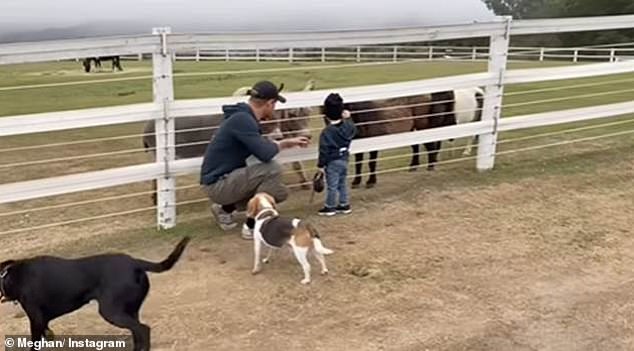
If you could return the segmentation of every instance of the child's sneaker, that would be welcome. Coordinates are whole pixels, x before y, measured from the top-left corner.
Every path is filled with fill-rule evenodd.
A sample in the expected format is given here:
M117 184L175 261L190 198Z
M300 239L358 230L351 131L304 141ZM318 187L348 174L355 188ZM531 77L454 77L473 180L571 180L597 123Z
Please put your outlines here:
M337 212L335 208L333 208L325 207L318 211L318 214L321 216L329 216L327 217L333 216L337 214Z
M349 214L353 211L352 210L350 205L340 205L336 207L336 212L339 214Z

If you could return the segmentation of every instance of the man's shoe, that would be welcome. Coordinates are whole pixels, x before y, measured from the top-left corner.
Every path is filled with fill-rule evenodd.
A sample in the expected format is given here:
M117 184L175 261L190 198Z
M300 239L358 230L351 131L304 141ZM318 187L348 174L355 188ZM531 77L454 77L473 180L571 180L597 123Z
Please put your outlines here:
M253 230L248 227L245 222L242 227L241 236L242 238L246 240L253 240Z
M245 217L247 212L246 209L244 210L235 210L232 214L234 218L237 217Z
M232 229L236 227L237 223L233 219L232 213L228 213L223 210L221 205L213 204L211 207L211 211L218 225L222 230L227 231Z

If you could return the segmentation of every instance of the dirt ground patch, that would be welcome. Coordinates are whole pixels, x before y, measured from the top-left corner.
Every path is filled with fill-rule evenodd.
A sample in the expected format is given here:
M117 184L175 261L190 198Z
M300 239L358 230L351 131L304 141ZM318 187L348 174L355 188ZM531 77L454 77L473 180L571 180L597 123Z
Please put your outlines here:
M633 331L634 248L633 229L634 165L631 158L596 171L540 176L491 185L385 196L382 202L358 201L353 216L325 220L313 219L322 230L325 243L337 252L327 260L332 273L326 277L316 276L311 286L302 286L300 268L288 252L280 252L259 276L250 276L251 244L232 235L199 233L179 264L171 272L151 276L152 288L142 312L142 320L153 327L153 348L159 350L396 350L400 351L517 350L631 350L634 346ZM134 255L159 260L167 254L178 238L140 233L127 237L120 233L106 239ZM59 334L122 333L101 320L94 304L52 323L52 329ZM25 318L13 318L9 306L3 306L0 333L26 333L29 324ZM2 253L21 252L18 245L5 241ZM87 251L99 252L100 247L90 247ZM93 230L108 230L107 225Z

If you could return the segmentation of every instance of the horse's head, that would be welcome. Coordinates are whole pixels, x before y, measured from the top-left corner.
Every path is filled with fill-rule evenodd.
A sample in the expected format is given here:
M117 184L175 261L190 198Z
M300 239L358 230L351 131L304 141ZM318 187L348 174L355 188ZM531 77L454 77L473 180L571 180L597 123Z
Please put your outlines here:
M297 108L281 111L281 130L285 137L300 137L298 136L310 137L311 135L309 128L310 121L314 113L312 108L308 107L304 107L300 108Z
M261 131L263 135L270 139L275 140L279 140L283 139L283 134L281 130L280 115L280 111L275 111L272 120L266 120L260 121Z
M280 135L276 136L280 138L306 137L311 138L311 133L309 128L310 122L314 115L320 112L311 107L302 107L298 108L285 109L276 111L274 118L279 121L279 129ZM315 89L316 83L314 79L309 79L302 91L311 91Z
M277 140L302 136L310 137L309 123L312 109L308 108L294 108L292 109L276 110L274 113L273 119L261 122L262 133L272 139Z
M294 108L281 111L281 130L285 137L299 137L301 136L311 138L311 133L309 129L310 121L314 116L316 114L320 113L320 110L310 107L302 107L300 108ZM311 78L307 82L302 91L313 91L316 87L316 80Z

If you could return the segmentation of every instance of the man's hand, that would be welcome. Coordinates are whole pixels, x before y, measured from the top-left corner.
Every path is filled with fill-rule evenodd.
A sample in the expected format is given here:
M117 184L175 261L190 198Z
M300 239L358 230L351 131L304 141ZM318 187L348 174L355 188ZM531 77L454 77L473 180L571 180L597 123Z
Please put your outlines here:
M282 139L284 140L277 141L278 145L281 150L287 149L295 147L300 147L304 148L308 146L310 142L310 139L306 137L295 137L297 138Z

